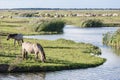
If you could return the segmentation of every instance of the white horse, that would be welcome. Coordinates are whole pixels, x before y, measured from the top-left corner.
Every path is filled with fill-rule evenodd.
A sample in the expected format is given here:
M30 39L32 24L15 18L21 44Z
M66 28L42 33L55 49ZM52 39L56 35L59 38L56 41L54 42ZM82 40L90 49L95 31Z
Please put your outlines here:
M44 62L45 62L46 58L45 53L42 46L38 43L32 44L34 43L28 42L23 42L22 45L22 55L23 59L26 58L27 59L28 52L29 53L35 53L35 58L38 59L38 54L41 54L41 61Z
M7 36L7 40L12 39L14 39L14 45L16 44L16 40L17 41L19 45L23 43L24 42L23 39L23 35L21 34L10 34Z

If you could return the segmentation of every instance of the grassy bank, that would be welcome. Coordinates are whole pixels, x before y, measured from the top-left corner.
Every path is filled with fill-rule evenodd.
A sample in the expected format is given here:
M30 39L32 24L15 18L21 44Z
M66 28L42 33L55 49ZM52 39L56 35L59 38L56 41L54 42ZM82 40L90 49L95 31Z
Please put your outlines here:
M107 45L115 48L120 49L120 30L119 28L116 32L112 33L108 32L109 33L104 34L103 41L103 43Z
M4 18L6 19L1 19L0 22L0 34L3 35L7 35L9 33L21 33L26 35L41 34L55 34L62 33L63 31L63 27L64 29L65 22L59 19L57 19L51 18L53 19L47 18L42 19L36 18L14 18L10 19L8 18Z
M66 24L69 24L74 25L80 27L82 27L82 25L85 21L90 20L96 20L94 19L101 20L102 21L104 25L101 27L120 27L120 21L119 17L67 17L62 19L66 21Z
M80 43L76 43L72 41L68 40L61 39L53 41L47 40L41 40L29 39L25 39L25 41L37 42L41 44L43 47L45 51L47 60L45 63L42 63L40 60L36 61L35 62L34 54L30 54L28 60L22 60L21 55L21 47L19 46L15 46L14 48L13 42L12 40L8 41L7 41L5 37L1 37L0 40L0 72L32 72L49 71L65 70L72 69L79 69L84 68L95 67L100 65L104 63L105 61L105 59L99 57L93 56L95 55L90 55L90 53L95 54L100 54L100 49L97 47L90 44Z

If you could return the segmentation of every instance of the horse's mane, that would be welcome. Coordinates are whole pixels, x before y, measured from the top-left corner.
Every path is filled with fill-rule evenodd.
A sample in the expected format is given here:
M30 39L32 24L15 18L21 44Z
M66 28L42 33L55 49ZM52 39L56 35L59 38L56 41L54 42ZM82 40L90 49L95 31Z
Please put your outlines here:
M14 37L18 35L19 34L10 34L7 36Z

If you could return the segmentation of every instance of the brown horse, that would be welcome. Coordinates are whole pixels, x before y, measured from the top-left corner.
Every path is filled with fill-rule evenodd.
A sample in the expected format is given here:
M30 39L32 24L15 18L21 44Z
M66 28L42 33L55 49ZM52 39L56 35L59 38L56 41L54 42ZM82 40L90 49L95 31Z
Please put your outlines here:
M38 54L42 53L41 54L41 61L44 62L45 62L46 58L45 53L42 46L38 43L32 44L34 43L28 42L23 42L22 45L22 55L23 59L26 58L27 60L28 53L35 53L35 58L38 59Z
M14 39L14 45L16 44L16 40L17 41L19 45L23 43L24 42L23 39L23 35L21 34L10 34L7 36L7 40L12 39Z

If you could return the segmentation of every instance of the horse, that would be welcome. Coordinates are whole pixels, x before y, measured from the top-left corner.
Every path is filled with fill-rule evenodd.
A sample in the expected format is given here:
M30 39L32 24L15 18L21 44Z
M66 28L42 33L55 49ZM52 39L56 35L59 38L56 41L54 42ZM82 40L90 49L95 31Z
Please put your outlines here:
M46 58L45 53L42 46L38 43L24 42L22 44L22 55L23 59L26 58L27 60L28 56L28 53L35 53L35 58L38 59L38 54L42 53L41 54L41 61L44 62L45 62Z
M14 39L14 45L16 44L16 40L17 41L19 45L23 43L24 42L23 39L23 35L21 34L10 34L7 36L7 40L12 39Z

